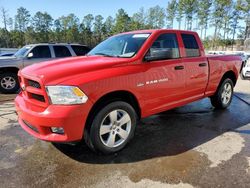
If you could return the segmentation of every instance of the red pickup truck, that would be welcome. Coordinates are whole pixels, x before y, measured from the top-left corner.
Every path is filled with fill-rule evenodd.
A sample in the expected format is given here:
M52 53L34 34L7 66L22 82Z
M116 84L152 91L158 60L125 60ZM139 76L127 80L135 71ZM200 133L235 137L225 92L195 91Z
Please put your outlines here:
M19 122L23 129L32 135L40 139L53 142L67 142L78 141L84 138L87 144L91 149L104 153L112 153L121 150L133 137L138 118L142 118L210 96L212 106L223 109L230 105L233 94L233 89L236 83L241 65L241 59L237 56L216 56L206 57L199 36L195 32L176 30L161 30L147 30L124 33L113 36L98 45L84 57L76 57L46 62L27 67L19 72L19 79L22 90L15 100L16 109L19 117Z

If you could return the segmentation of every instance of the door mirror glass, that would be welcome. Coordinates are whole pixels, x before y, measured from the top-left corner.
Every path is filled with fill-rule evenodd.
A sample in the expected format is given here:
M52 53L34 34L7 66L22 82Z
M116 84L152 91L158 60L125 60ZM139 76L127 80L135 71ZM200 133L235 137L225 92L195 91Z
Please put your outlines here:
M33 57L33 53L31 51L29 54L28 52L27 58L29 59Z
M176 34L170 33L164 33L166 34L161 34L153 43L145 57L144 56L145 61L168 60L166 59L176 59L180 57L179 52L178 42L177 39Z

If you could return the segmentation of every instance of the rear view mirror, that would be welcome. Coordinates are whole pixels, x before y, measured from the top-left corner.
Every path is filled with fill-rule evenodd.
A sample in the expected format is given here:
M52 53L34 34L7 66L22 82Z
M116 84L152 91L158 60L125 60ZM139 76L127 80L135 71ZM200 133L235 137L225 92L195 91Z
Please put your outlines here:
M150 48L150 49L146 56L144 57L145 61L154 61L158 60L171 59L172 57L172 51L171 49L163 48Z
M33 57L33 53L31 51L27 56L28 60L29 59Z

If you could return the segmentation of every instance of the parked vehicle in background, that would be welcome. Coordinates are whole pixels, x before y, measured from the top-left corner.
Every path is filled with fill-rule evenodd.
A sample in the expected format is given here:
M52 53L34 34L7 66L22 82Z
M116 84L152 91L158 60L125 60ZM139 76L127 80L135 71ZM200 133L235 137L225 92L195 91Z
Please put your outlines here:
M14 54L20 49L16 48L0 48L0 56L4 54Z
M240 51L208 51L207 54L210 55L217 55L221 54L234 55L239 56L241 59L242 63L240 71L241 74L240 75L242 79L245 79L243 73L243 69L246 65L247 61L250 57L250 52Z
M3 53L5 54L0 54L0 57L13 56L15 54L13 53Z
M212 55L224 55L225 53L225 51L208 51L207 54Z
M40 139L53 142L68 142L77 141L83 138L91 149L105 153L112 153L121 150L130 141L133 136L138 119L168 110L210 96L211 103L215 108L224 109L230 105L242 62L240 56L226 55L205 56L204 48L197 33L189 31L173 30L162 30L151 30L137 31L120 34L112 37L99 44L84 57L70 58L33 65L19 71L19 77L22 90L15 100L15 104L19 119L19 123L25 131Z
M241 72L242 78L243 79L249 79L250 77L250 59L249 57L246 63L242 69L242 74Z
M240 56L242 61L241 70L240 68L240 73L241 79L245 79L247 77L246 74L248 73L247 68L248 70L247 62L250 56L250 53L244 52L237 52L233 54Z
M237 53L239 54L234 54L240 56L241 57L243 66L245 65L249 57L249 54L243 53Z
M50 60L53 59L69 57L74 56L83 56L91 50L85 45L74 44L54 43L43 43L41 44L35 44L27 45L22 48L16 52L13 56L7 57L0 57L0 92L5 93L16 93L19 88L19 82L17 76L18 71L23 68L32 64Z

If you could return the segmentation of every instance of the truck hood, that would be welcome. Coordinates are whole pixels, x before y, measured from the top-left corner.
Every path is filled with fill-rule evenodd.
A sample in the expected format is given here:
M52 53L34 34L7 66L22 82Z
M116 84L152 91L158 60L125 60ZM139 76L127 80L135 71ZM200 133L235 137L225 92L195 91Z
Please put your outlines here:
M0 57L0 67L11 67L16 66L18 67L17 63L23 60L14 56L8 56L10 57L6 56L8 57Z
M18 59L14 56L3 56L5 57L0 57L0 61L9 60Z
M53 84L58 84L62 82L63 80L70 79L70 77L74 77L80 74L91 72L103 69L110 68L118 66L121 66L128 63L129 60L126 58L105 57L101 56L82 56L80 57L73 57L56 60L49 61L36 64L34 64L25 68L21 71L21 74L29 77L38 78L42 80L43 80L44 84L48 85Z

